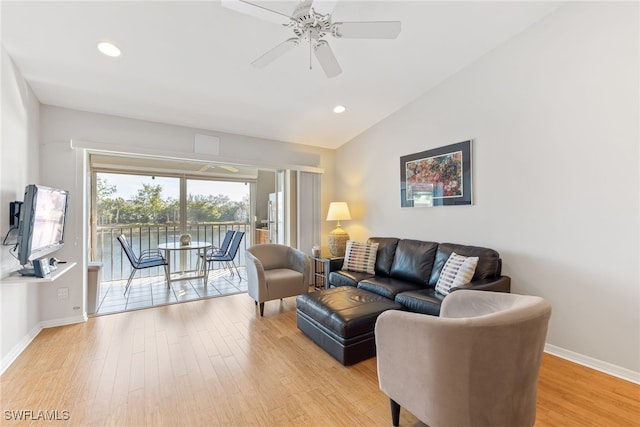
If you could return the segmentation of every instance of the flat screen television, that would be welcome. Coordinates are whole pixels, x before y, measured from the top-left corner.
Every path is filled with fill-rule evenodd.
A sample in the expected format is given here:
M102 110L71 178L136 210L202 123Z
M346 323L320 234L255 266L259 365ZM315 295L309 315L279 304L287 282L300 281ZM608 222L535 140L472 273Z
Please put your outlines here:
M25 188L24 201L20 213L17 242L16 247L18 260L23 267L33 261L60 249L64 244L64 239L68 200L68 191L56 189L38 185L29 185ZM24 273L28 274L28 269L23 269Z

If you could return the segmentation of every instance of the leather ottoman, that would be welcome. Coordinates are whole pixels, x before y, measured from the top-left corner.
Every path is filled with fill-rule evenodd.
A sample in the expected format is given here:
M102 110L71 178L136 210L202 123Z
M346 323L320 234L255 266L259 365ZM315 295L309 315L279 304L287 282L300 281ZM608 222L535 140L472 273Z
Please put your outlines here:
M296 299L297 311L297 325L300 330L322 348L345 366L350 365L374 356L376 352L374 333L375 322L381 313L390 309L402 309L401 305L389 299L367 291L352 287L339 287L300 295Z

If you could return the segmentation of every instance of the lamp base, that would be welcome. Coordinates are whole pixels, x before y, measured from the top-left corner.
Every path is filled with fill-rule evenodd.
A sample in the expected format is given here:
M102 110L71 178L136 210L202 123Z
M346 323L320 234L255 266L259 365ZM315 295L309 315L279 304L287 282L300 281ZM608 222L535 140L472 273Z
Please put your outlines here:
M336 257L344 257L346 249L346 244L350 237L347 232L343 230L339 225L337 228L330 232L329 236L328 243L329 250L332 255Z

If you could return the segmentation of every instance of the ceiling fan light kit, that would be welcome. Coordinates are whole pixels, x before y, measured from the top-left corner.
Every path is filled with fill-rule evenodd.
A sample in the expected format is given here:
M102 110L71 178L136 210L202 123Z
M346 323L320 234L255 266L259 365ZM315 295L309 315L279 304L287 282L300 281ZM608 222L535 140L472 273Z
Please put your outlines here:
M329 44L323 37L330 35L335 38L380 39L392 39L397 38L401 30L401 22L397 21L355 22L332 22L331 13L321 14L312 8L313 0L303 0L296 7L291 16L267 8L262 5L244 0L223 0L222 5L234 10L273 22L281 22L285 17L289 21L281 25L291 28L296 37L291 38L279 44L252 62L255 67L264 67L291 50L303 41L309 42L310 56L310 69L312 68L311 57L311 51L313 51L326 76L331 78L340 74L342 70Z

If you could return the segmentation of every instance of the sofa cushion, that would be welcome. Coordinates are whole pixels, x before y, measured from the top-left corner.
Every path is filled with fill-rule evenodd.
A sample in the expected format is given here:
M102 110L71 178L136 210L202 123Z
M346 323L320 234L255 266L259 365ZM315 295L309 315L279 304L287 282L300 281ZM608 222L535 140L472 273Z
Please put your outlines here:
M460 255L470 257L477 257L479 258L472 281L501 276L501 265L499 253L494 250L487 248L446 243L441 243L438 246L433 267L429 281L429 285L435 287L438 281L442 269L452 253L454 252Z
M343 267L344 270L374 274L374 269L378 247L378 243L362 243L349 240L346 245L345 257Z
M400 279L398 279L391 277L379 277L377 276L360 281L357 286L359 288L393 300L398 293L410 290L416 290L425 288L422 285Z
M434 242L429 242L407 239L399 240L390 272L391 277L408 281L426 286L429 282L433 267L438 244Z
M435 288L436 292L443 294L449 294L452 288L467 285L471 280L474 274L479 257L467 257L459 255L453 252L445 264L441 272Z
M329 274L329 284L334 287L338 287L347 286L356 287L359 281L369 278L373 277L373 275L368 273L346 271L344 270L340 270L338 271L334 271Z
M442 302L446 295L437 293L434 288L429 288L425 289L401 292L395 296L395 301L401 304L406 309L413 312L436 316L438 316L440 312L440 307Z
M265 270L264 274L267 290L276 293L282 289L293 289L300 288L301 284L304 283L304 274L298 271L286 268L277 268L279 269Z
M394 259L395 253L399 239L397 238L375 237L368 238L368 243L378 243L378 250L375 265L375 271L376 275L390 276L390 273L392 264Z

